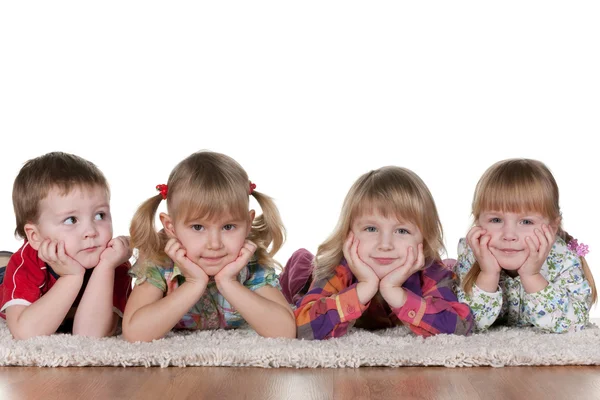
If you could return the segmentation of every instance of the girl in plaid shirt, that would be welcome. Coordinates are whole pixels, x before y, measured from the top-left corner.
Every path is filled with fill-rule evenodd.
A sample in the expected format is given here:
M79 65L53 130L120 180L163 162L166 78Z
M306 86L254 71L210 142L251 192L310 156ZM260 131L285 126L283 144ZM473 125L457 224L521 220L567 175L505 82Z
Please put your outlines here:
M473 323L472 314L467 305L459 303L452 289L454 274L442 264L439 254L443 248L442 229L434 201L424 182L413 172L404 168L389 166L366 173L355 182L346 196L337 227L329 238L320 245L311 266L307 264L313 257L305 249L297 250L286 267L285 275L294 274L294 270L306 271L313 266L312 283L306 294L298 302L295 312L298 338L321 339L344 336L352 326L370 329L385 328L403 324L419 335L426 336L442 333L469 334Z
M193 154L179 163L171 173L167 185L157 185L159 193L142 204L134 216L130 229L132 246L139 251L138 260L131 271L137 282L125 309L123 320L123 335L127 341L150 341L162 337L172 329L202 329L235 328L247 323L263 337L296 337L293 313L280 291L278 279L275 273L273 256L283 244L284 229L277 209L271 198L257 191L240 165L228 156L214 152L202 151ZM167 213L160 213L160 220L164 229L157 233L154 227L155 214L162 200L166 200ZM249 196L253 196L261 207L263 214L256 218L254 210L249 210Z

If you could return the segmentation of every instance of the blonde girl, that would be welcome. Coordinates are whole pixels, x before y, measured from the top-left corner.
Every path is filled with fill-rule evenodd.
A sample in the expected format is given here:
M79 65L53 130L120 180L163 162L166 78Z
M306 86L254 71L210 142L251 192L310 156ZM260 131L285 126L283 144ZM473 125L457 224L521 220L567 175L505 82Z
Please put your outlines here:
M389 166L365 173L352 186L345 199L337 227L328 239L320 245L313 261L313 280L307 293L298 301L295 313L299 339L323 339L342 336L353 326L369 329L378 329L404 324L418 335L427 336L442 333L468 334L472 326L472 316L468 307L458 302L452 290L454 274L442 264L440 253L443 249L442 230L434 200L424 182L413 172L404 168ZM286 267L291 269L287 274L294 274L293 269L306 270L306 260L311 260L313 256L303 249L295 253Z
M157 186L159 193L145 201L138 209L132 221L130 229L132 247L139 249L138 260L132 272L136 279L136 285L131 294L123 317L123 335L129 341L149 341L160 338L173 329L203 329L236 328L247 323L263 337L295 337L295 325L292 311L280 291L273 257L284 241L284 229L277 209L271 198L257 191L244 170L234 159L220 153L201 151L191 155L179 163L170 174L167 184ZM154 223L158 207L166 199L167 212L159 215L163 229L157 232ZM249 210L249 196L253 196L262 209L262 215L255 217L255 210Z
M456 271L460 279L459 299L470 306L474 315L477 330L484 330L497 322L513 326L534 326L544 331L558 333L583 329L588 322L590 307L596 299L596 292L592 275L584 257L587 252L587 246L580 244L562 228L558 186L551 172L542 162L529 159L507 159L494 164L483 174L476 187L472 205L474 224L465 238L459 241Z

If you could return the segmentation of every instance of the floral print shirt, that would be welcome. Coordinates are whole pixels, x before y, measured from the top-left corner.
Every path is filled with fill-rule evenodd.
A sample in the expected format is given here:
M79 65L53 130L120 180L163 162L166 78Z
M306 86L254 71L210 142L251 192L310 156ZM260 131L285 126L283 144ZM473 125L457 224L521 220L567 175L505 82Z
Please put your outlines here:
M558 333L581 330L588 324L591 305L591 287L585 278L579 256L574 251L569 250L564 240L558 237L539 273L549 282L547 287L536 293L528 293L524 290L519 276L512 278L502 270L497 291L492 293L486 292L473 285L471 296L463 291L460 284L476 260L464 237L459 243L457 261L454 268L459 280L456 290L458 299L471 307L475 320L475 329L481 332L497 322L512 326L534 326L544 331Z
M200 330L226 328L237 328L247 324L241 315L225 298L218 290L215 281L211 277L204 293L200 298L181 319L173 329L181 329ZM173 264L169 267L162 267L154 265L145 265L140 268L136 266L129 272L135 279L135 286L147 282L163 291L166 297L185 282L185 278L176 265ZM240 272L237 280L250 290L254 291L267 285L280 289L279 280L274 269L262 266L253 259Z

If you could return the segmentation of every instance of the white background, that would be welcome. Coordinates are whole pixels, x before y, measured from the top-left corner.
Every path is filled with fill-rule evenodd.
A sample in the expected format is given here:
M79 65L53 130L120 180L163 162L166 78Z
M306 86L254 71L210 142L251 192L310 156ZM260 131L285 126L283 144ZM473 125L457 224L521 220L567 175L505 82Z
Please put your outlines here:
M354 180L368 170L391 164L409 167L423 178L435 197L444 226L448 256L455 257L457 241L470 227L470 203L476 182L485 169L498 160L511 157L537 158L549 165L559 183L565 228L592 249L588 260L599 283L598 182L599 156L590 139L600 131L600 7L594 2L421 2L340 2L319 1L279 2L218 1L208 5L195 2L3 2L0 6L0 131L3 143L0 166L0 248L15 251L21 243L13 237L12 182L24 161L55 149L75 153L98 164L111 183L115 234L127 234L129 221L139 203L156 193L153 187L166 181L170 171L178 161L200 148L226 153L240 162L261 191L275 198L288 231L288 241L276 257L283 263L298 246L314 251L334 228L343 198ZM597 306L591 316L600 317Z

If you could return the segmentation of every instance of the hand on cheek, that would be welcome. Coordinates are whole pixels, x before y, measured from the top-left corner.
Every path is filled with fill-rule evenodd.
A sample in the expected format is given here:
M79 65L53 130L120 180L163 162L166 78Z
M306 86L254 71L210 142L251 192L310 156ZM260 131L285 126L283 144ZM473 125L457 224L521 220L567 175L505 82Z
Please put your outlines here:
M83 275L85 271L85 268L73 258L66 254L65 245L64 241L58 241L49 239L45 239L40 245L38 252L39 258L50 266L59 276L72 275Z

